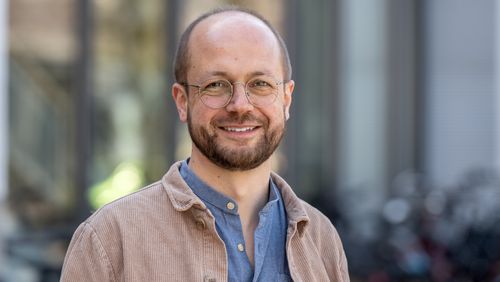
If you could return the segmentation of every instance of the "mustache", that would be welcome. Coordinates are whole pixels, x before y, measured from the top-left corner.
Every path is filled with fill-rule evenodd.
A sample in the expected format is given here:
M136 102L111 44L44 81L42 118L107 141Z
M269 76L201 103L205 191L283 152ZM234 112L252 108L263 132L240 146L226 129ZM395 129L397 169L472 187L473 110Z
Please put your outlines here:
M219 124L229 124L227 123L236 124L242 124L250 122L253 123L263 124L263 125L267 124L266 120L257 117L251 113L245 113L241 114L235 113L229 113L228 115L221 117L217 117L213 119L212 124L216 125Z

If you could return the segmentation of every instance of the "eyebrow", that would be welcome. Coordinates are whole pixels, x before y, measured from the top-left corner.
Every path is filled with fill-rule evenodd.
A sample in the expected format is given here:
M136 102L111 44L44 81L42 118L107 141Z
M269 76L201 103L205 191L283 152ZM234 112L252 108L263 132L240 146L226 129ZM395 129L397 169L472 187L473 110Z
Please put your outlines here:
M227 76L227 72L221 71L212 71L208 73L208 76Z
M229 77L231 76L226 72L224 71L212 71L207 74L208 77L218 76ZM251 77L263 75L267 75L271 76L273 75L269 72L263 71L255 71L246 76L248 77Z

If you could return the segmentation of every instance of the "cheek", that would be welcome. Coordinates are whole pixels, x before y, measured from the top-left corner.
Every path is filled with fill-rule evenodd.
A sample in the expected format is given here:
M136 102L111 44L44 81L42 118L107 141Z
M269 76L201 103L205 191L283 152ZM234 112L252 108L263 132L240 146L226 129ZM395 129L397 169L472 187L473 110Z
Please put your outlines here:
M188 111L191 121L191 123L196 125L207 126L210 124L213 119L213 115L209 110L200 108L204 106L195 105L191 105L189 112Z
M264 116L267 118L271 128L276 126L284 123L286 119L285 120L286 109L283 105L279 105L279 106L274 107L268 111L263 112Z

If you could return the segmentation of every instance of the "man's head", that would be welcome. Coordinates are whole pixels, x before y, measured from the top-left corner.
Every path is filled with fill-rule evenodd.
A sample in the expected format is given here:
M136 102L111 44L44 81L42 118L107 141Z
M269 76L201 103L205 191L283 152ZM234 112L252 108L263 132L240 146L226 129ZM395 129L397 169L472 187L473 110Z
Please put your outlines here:
M174 74L176 82L186 82L186 74L189 67L190 61L189 47L191 34L194 28L201 22L207 18L211 17L211 16L228 12L238 12L253 16L258 19L263 23L271 30L279 44L281 51L283 70L284 68L284 80L290 80L292 75L292 69L290 60L288 50L284 41L282 38L272 25L263 17L251 10L244 9L239 7L227 7L223 8L218 8L201 15L188 26L181 36L178 46L174 61Z
M230 170L249 170L257 167L268 159L277 147L284 133L285 122L288 117L294 83L290 78L291 71L285 45L266 21L252 13L232 8L209 13L201 17L192 24L182 37L176 60L176 82L171 89L181 120L188 123L188 128L194 145L192 154L193 158L197 156L205 158L220 167ZM219 89L221 85L227 85L228 103L215 105L206 102L215 98L213 89ZM268 98L253 95L261 89L270 89ZM258 103L255 99L263 99L271 102L264 104Z

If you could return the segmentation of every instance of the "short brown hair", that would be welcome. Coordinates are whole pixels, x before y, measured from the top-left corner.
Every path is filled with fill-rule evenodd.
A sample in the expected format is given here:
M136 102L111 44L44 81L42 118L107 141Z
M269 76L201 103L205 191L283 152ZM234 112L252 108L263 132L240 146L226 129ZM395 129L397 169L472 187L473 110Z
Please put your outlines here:
M241 12L253 16L261 21L272 31L279 43L282 57L282 61L284 73L284 79L288 81L291 79L292 71L291 63L286 45L283 39L270 23L260 15L254 11L236 6L229 6L217 8L201 15L188 26L181 36L174 60L174 71L175 81L181 83L185 83L187 79L187 70L189 66L189 61L190 57L188 47L190 36L194 28L202 21L210 16L226 12Z

